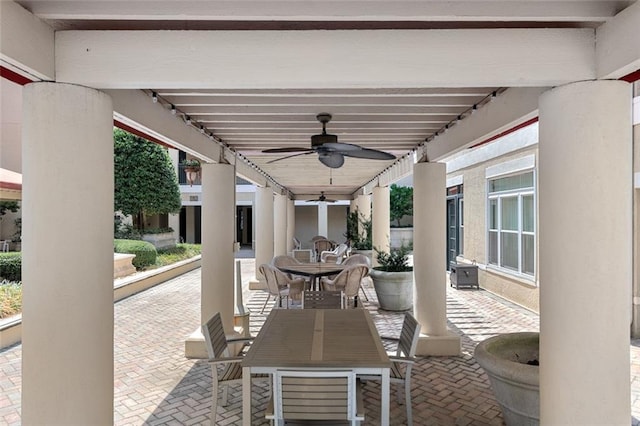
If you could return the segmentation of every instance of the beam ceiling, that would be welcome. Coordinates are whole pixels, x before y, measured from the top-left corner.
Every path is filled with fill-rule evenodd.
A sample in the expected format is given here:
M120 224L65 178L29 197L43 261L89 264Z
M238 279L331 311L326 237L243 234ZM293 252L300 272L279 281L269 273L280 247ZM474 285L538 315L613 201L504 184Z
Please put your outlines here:
M363 186L369 187L376 176L399 176L406 173L412 152L426 153L425 140L434 140L428 148L438 160L484 136L487 122L499 129L518 120L508 113L515 111L528 118L534 111L540 87L596 77L595 29L612 22L618 13L636 3L632 1L526 1L522 0L384 1L178 1L41 1L21 0L16 2L56 30L56 79L110 90L122 100L136 93L136 109L123 108L132 122L166 121L164 125L187 126L199 143L174 141L188 152L207 151L201 156L209 161L214 156L206 143L227 147L227 159L242 164L238 170L254 176L268 175L300 199L324 190L329 198L349 198ZM344 166L332 171L318 162L316 153L273 162L279 156L260 152L275 147L310 147L310 137L322 130L315 116L322 111L334 115L326 129L341 141L398 155L398 162L347 158ZM139 106L140 95L148 99L147 106ZM154 114L143 113L140 108L153 109ZM523 88L521 92L510 92L509 87ZM615 34L614 43L625 35ZM150 101L154 92L158 102Z

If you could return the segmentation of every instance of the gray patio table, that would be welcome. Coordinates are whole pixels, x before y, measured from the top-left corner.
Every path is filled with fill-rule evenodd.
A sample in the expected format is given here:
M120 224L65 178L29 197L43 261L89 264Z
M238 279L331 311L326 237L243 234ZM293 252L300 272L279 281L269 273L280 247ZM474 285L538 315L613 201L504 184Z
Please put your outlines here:
M344 270L345 266L340 264L319 262L314 262L310 263L302 263L295 265L287 265L278 267L281 271L297 275L306 276L310 278L311 285L311 289L320 290L319 285L318 278L325 276L335 275Z
M381 375L381 426L389 426L390 370L391 362L383 346L377 330L369 312L364 309L333 309L291 310L276 309L271 312L256 338L242 361L243 373L243 425L251 426L251 374L274 374L277 369L307 369L311 370L334 369L351 369L357 374Z

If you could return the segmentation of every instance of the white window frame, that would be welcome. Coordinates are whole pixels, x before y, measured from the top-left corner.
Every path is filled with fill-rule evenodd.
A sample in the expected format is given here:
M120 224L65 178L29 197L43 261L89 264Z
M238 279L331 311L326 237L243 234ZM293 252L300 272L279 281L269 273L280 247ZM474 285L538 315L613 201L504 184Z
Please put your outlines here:
M535 282L537 271L537 219L536 172L534 168L524 169L519 168L512 173L502 174L493 174L487 173L486 186L487 190L486 205L486 263L488 268L495 269L507 274L513 275L530 280ZM490 184L492 180L529 173L532 172L533 187L519 188L495 192L490 192ZM502 265L502 246L501 237L503 233L517 233L518 257L518 265L517 270ZM518 218L517 231L508 230L502 230L502 200L506 198L511 198L517 197ZM523 241L523 235L532 235L534 240L533 249L533 274L528 273L523 271L524 258ZM523 197L532 196L533 202L533 231L523 231ZM490 242L490 232L496 232L497 243L497 251L496 255L497 263L491 263L490 254L491 245ZM497 212L496 225L496 230L492 230L491 225L491 200L497 200L496 205Z

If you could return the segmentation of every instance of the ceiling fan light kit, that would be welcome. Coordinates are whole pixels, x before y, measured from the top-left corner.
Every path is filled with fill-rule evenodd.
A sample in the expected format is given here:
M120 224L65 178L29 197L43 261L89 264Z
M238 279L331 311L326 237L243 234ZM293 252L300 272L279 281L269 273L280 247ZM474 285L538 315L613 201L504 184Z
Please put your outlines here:
M330 168L339 168L343 166L345 156L355 158L378 160L393 160L397 158L393 155L385 152L372 149L364 148L358 145L338 142L338 136L326 133L326 125L332 118L331 114L327 113L320 113L315 117L322 125L322 134L311 135L311 148L292 147L290 148L278 148L263 150L262 153L284 153L295 152L295 154L279 158L268 162L271 163L293 157L310 154L314 152L318 154L318 158L321 163Z

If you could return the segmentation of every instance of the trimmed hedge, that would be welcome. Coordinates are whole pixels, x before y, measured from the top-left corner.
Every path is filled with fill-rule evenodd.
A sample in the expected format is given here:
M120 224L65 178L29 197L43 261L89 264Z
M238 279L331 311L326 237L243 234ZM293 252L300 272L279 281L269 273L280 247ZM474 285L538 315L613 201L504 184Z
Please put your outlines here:
M132 262L133 266L138 270L142 269L148 266L155 264L157 255L157 252L154 246L149 242L138 240L126 240L116 239L114 242L114 252L119 253L135 254L136 256Z
M0 253L0 280L4 279L10 281L21 282L21 252L11 252L9 253Z

